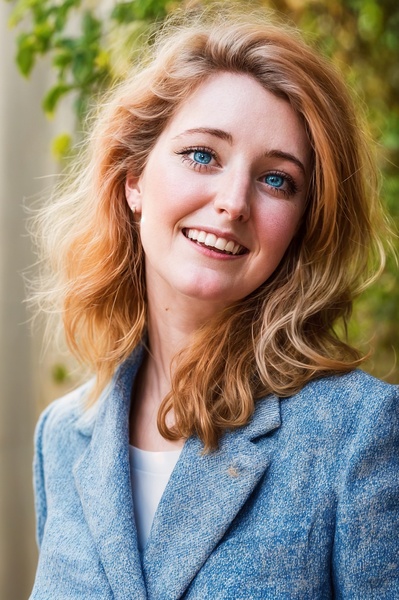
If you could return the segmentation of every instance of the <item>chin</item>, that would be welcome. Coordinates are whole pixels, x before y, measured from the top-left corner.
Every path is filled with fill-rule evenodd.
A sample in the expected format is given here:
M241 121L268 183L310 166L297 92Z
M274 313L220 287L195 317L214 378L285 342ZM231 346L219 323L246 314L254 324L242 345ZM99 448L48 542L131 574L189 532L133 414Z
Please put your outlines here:
M213 286L199 286L198 285L185 290L183 294L188 298L206 303L210 305L214 305L220 308L223 308L231 304L240 299L243 296L237 297L233 297L230 291Z

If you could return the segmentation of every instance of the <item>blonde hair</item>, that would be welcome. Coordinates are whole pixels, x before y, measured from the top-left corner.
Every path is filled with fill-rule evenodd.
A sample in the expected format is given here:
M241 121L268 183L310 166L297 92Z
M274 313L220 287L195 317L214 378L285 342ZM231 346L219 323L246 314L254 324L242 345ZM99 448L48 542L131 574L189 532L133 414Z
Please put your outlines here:
M182 103L209 75L224 71L249 74L266 89L288 101L304 122L313 150L313 170L306 213L301 228L274 274L252 294L231 306L201 328L190 345L174 360L171 391L163 401L158 416L159 431L170 440L197 434L207 449L216 447L222 431L244 425L252 415L255 399L272 392L282 397L292 395L313 378L351 370L362 361L360 353L338 337L333 325L350 317L353 298L385 263L380 233L384 227L378 200L378 182L373 159L346 87L331 65L305 44L295 29L271 23L269 17L236 14L232 15L191 17L185 22L169 22L152 45L147 63L113 91L103 104L83 155L76 162L67 186L45 210L41 219L41 232L56 278L45 298L59 305L69 346L82 362L89 365L97 375L96 395L110 379L117 366L142 342L146 326L146 296L142 249L138 230L126 202L124 188L127 173L140 174L160 133ZM166 416L173 406L176 424L171 428L166 425Z

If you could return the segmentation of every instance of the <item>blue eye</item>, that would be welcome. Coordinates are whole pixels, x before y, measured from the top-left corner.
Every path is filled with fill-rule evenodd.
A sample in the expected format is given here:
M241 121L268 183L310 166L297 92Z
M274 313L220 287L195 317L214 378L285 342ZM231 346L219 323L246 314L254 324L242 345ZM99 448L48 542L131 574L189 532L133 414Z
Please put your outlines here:
M277 174L270 174L266 176L265 177L265 182L269 185L275 188L280 188L284 185L285 181L284 177Z
M210 163L212 159L212 155L208 152L202 151L195 151L193 154L193 160L198 163L201 164L208 164Z

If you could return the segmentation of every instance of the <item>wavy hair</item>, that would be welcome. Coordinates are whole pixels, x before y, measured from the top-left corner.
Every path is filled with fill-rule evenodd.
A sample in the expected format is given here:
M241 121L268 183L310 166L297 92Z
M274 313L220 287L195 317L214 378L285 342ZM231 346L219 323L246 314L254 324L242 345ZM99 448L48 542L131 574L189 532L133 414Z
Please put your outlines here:
M273 22L267 14L193 15L167 23L153 41L144 63L105 98L83 152L76 162L65 185L58 189L40 217L40 236L45 242L44 255L50 258L54 276L40 298L61 312L69 348L96 373L95 398L110 379L117 366L140 344L145 334L147 316L145 278L139 230L127 205L124 188L127 173L139 176L158 137L182 103L211 75L220 72L247 74L276 96L286 99L305 124L313 152L313 167L305 215L300 229L273 275L249 296L233 304L197 331L190 346L174 358L171 391L163 401L158 414L158 430L169 440L198 434L207 449L215 448L223 431L244 425L252 415L256 399L270 392L287 398L313 378L351 370L362 361L360 353L337 335L335 326L338 321L348 322L353 299L385 264L381 233L385 226L378 199L378 179L372 154L356 109L340 76L326 60L304 43L296 29ZM167 414L173 407L175 420L173 428L166 424Z

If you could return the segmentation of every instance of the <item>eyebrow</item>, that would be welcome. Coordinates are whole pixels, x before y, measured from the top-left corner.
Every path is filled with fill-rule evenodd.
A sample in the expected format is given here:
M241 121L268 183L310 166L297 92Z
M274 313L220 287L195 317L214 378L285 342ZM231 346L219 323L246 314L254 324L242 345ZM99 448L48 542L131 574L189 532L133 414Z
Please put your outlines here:
M205 134L209 134L219 138L226 141L230 144L234 143L233 142L233 136L229 133L223 130L215 128L198 127L200 128L194 128L186 130L180 134L179 134L172 139L177 139L185 135L190 134L199 134L197 133Z
M233 137L230 133L220 129L203 127L199 127L186 130L173 138L174 140L182 137L188 134L208 134L228 142L231 146L233 142ZM271 150L265 152L264 155L267 158L277 158L290 161L298 167L306 177L306 170L302 162L294 155L281 150Z
M304 166L302 162L294 155L293 154L278 150L271 150L265 152L265 157L270 158L281 158L279 159L287 160L295 164L303 173L306 177L306 171Z

